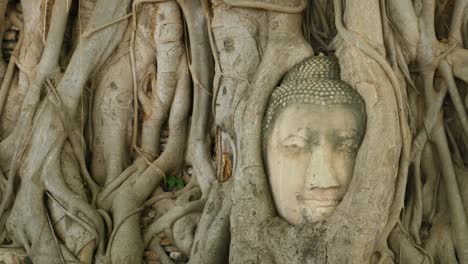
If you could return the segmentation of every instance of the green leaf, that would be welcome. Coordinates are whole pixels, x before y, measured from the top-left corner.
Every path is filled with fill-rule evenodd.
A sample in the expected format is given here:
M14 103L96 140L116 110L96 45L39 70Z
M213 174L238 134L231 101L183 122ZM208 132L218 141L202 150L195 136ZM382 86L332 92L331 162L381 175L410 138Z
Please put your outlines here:
M184 188L185 184L184 180L181 178L177 178L176 181L176 188L180 190L180 189Z
M31 261L30 257L26 256L25 260L24 258L26 264L33 264L32 259Z
M168 176L167 179L167 187L169 188L173 188L176 184L176 177L174 176Z

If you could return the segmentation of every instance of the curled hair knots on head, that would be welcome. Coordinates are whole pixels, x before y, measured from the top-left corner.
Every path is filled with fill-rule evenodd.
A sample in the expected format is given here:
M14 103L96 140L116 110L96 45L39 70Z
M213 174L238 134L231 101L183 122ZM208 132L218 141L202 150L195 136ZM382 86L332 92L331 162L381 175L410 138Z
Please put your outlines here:
M336 58L322 55L318 55L307 59L293 67L285 76L280 86L276 88L271 95L264 122L264 130L268 129L279 112L284 108L290 105L299 103L319 105L325 106L343 104L357 106L365 114L365 104L362 98L357 91L344 82L340 80L340 72L339 65Z

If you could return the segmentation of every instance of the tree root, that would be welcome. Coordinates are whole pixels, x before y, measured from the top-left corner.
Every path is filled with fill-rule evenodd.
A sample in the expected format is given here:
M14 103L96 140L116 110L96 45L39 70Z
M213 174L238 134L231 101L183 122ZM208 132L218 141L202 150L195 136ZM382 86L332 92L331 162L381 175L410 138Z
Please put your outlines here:
M144 209L144 207L140 207L130 212L121 219L121 221L116 224L114 229L113 229L109 239L106 251L106 253L109 263L112 263L112 259L111 252L112 246L115 239L116 234L118 233L120 228L125 222L129 218L137 214L141 213Z
M389 244L396 256L396 263L404 264L417 263L428 263L433 264L434 262L431 255L425 250L421 247L415 244L412 240L409 234L405 233L402 226L399 224L397 224L388 238ZM384 258L379 259L379 263L385 263L381 262Z
M465 138L468 138L468 120L467 113L460 95L456 85L454 77L453 72L446 60L443 60L440 64L438 68L442 75L446 83L451 98L454 105L462 126L464 132Z
M165 199L174 199L179 197L183 194L189 191L196 186L194 178L191 178L188 184L182 189L175 192L165 192L153 197L149 199L144 203L145 207L149 207Z
M142 252L140 252L141 246L141 238L139 234L139 214L126 218L129 213L140 207L167 173L172 173L179 170L182 165L184 149L185 142L189 104L189 87L190 83L189 74L186 67L183 77L178 81L182 83L177 86L169 117L169 135L168 144L164 152L140 174L127 180L116 193L112 207L115 222L119 223L126 217L119 230L116 234L114 243L108 254L112 251L112 262L127 261L140 261Z
M468 258L466 248L468 248L468 226L464 212L463 204L457 184L453 163L447 141L447 139L442 121L442 110L438 118L437 124L434 128L432 139L436 147L441 164L443 178L445 185L449 207L449 213L450 213L454 230L454 244L461 262L462 263L468 262ZM433 74L423 72L423 82L425 93L426 104L429 105L433 104L435 96L434 94L433 79Z
M212 96L213 62L211 55L207 24L207 19L204 15L201 3L199 1L185 0L177 0L181 8L187 24L190 47L190 57L188 58L188 63L194 84L193 107L188 148L187 150L189 158L203 195L207 197L212 182L215 178L215 172L214 165L211 159L210 132L210 126L211 120L210 113Z
M199 212L192 213L182 217L175 221L172 228L172 235L175 246L186 256L190 256L191 248L193 244L195 231L200 218L201 214L203 210Z
M383 54L384 50L383 36L381 34L380 29L373 28L365 29L354 20L355 28L346 29L343 23L343 11L341 1L334 0L335 14L335 22L339 35L345 43L357 49L378 65L386 76L391 86L393 95L386 93L384 97L381 89L376 89L377 96L385 99L378 99L381 103L380 107L389 111L397 110L398 124L392 124L392 129L397 128L399 132L398 138L392 139L391 144L394 144L399 153L399 161L395 189L393 190L393 201L390 206L386 226L379 232L382 232L376 240L370 243L375 243L375 250L379 252L380 256L380 262L384 261L388 257L392 258L393 254L387 245L387 238L399 220L401 210L404 206L404 195L407 182L407 177L410 159L409 159L412 136L409 129L405 100L405 92L395 73ZM372 94L364 91L367 95L366 102L367 109L371 109L373 101ZM379 34L376 40L378 47L372 46L369 41L370 34L375 34ZM372 115L378 117L379 108L376 107L375 113L368 112L368 116ZM352 33L356 30L365 31L365 35L366 39L361 36L364 32ZM375 18L381 19L381 15L374 15ZM355 78L348 76L348 78L355 79ZM356 82L356 87L360 84ZM370 81L375 78L369 78ZM373 4L374 7L379 5ZM358 168L361 166L357 163ZM373 173L369 171L366 173ZM378 10L382 13L382 10Z
M148 227L143 236L144 245L148 245L150 243L154 236L157 236L165 230L171 228L175 221L186 215L190 214L194 212L202 212L207 199L202 197L201 199L181 205L176 206L166 213L155 222Z
M113 199L113 196L111 196L121 185L134 175L137 175L144 171L147 167L147 166L142 159L137 159L133 164L125 169L118 177L114 179L102 189L97 198L97 204L99 208L107 209L111 207L111 203Z
M163 248L162 248L158 239L153 239L149 245L148 248L153 251L156 252L158 259L158 261L162 264L174 264L174 263L167 255Z
M215 182L211 190L202 215L198 223L190 257L190 262L194 264L211 264L224 263L228 262L229 249L230 245L230 216L232 205L231 196L230 198L232 181L229 181L225 183Z
M0 99L0 114L1 116L4 106L5 106L6 98L8 94L10 88L14 73L15 65L18 59L19 54L19 50L21 46L23 39L23 34L21 34L19 39L13 51L4 76L1 78Z
M5 212L10 205L13 199L13 190L19 164L26 148L27 141L31 134L31 127L33 127L33 117L37 106L40 100L40 89L45 80L56 68L63 38L67 17L68 19L68 6L63 2L58 2L54 5L53 12L54 16L52 21L53 25L50 29L44 51L31 84L31 87L24 100L18 123L15 129L20 134L13 133L9 136L16 135L15 148L10 167L7 190L0 204L0 218L5 218ZM4 229L1 225L0 229ZM63 9L66 9L65 13Z
M73 218L71 219L80 219L79 223L84 224L85 229L90 230L87 226L89 222L93 224L92 233L97 234L96 239L96 243L98 246L98 252L103 252L104 238L105 233L104 224L98 212L93 208L84 200L69 189L63 179L63 177L60 172L61 171L59 155L61 154L63 145L65 141L64 137L62 140L59 140L56 146L49 154L44 163L42 180L44 181L44 185L52 197L60 203L69 213L67 214Z
M144 152L149 154L153 157L157 157L160 153L159 149L161 129L168 117L169 110L176 90L176 85L180 85L183 83L177 80L182 80L186 63L186 56L183 51L183 27L182 20L178 5L174 0L158 4L156 16L165 19L160 19L156 25L155 34L157 37L155 43L157 48L156 53L156 58L157 68L155 74L151 75L151 90L148 92L146 87L138 91L138 96L143 108L144 119L142 124L141 147ZM166 32L171 32L170 36ZM150 92L150 95L145 94ZM143 98L147 99L141 100Z
M252 8L260 9L264 9L271 12L288 13L293 14L300 13L306 8L307 2L308 1L303 0L299 0L299 2L296 7L295 5L294 7L278 5L279 4L273 4L260 1L254 1L234 0L223 0L227 5L235 7Z

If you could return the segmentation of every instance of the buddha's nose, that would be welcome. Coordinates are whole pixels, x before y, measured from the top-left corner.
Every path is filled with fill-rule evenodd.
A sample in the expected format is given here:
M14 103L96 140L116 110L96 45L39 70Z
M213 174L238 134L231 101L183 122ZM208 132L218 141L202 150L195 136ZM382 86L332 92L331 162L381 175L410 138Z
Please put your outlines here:
M330 148L326 146L320 145L312 152L307 169L306 176L305 180L306 188L310 189L317 188L325 189L326 188L338 188L340 184L339 182L334 168L332 152Z

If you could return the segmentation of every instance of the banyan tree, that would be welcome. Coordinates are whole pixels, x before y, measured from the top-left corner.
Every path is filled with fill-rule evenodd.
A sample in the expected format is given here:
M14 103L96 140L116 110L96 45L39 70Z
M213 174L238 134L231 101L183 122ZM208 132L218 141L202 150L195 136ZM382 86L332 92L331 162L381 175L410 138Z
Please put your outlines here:
M0 263L99 263L103 264L144 263L240 264L249 263L468 263L468 0L50 0L0 0Z

